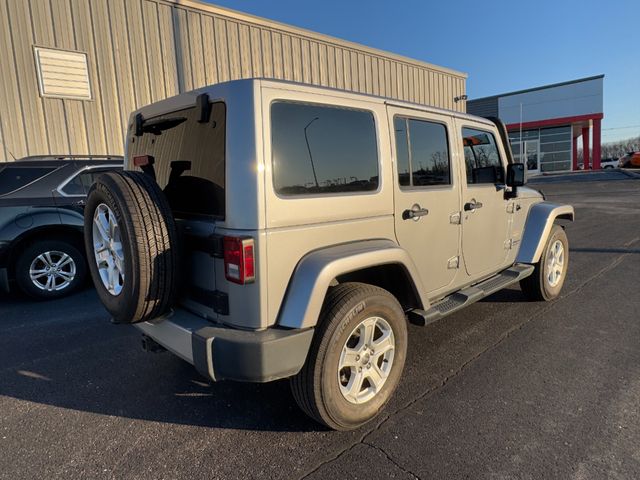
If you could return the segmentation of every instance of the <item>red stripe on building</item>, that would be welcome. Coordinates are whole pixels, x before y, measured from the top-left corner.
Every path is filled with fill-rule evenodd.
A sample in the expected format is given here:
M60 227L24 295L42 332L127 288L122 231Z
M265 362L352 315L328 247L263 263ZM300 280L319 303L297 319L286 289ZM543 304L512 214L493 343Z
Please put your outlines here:
M539 128L562 125L592 120L603 119L603 113L596 113L592 114L582 115L579 116L565 117L535 121L519 123L515 123L506 125L508 130Z

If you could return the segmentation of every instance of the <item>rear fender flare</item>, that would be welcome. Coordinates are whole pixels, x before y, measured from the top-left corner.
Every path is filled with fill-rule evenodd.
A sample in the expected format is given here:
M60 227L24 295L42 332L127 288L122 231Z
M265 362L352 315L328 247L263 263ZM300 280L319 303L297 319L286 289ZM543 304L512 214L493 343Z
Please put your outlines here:
M549 202L541 202L532 206L528 214L520 247L516 259L517 263L535 264L539 261L553 225L556 219L563 219L573 221L575 216L573 206L556 204Z
M292 276L278 316L278 325L290 328L309 328L317 324L325 297L331 282L338 276L374 266L389 264L399 264L405 268L412 281L417 294L425 309L429 305L414 264L405 250L390 240L368 240L334 246L311 252L300 260Z

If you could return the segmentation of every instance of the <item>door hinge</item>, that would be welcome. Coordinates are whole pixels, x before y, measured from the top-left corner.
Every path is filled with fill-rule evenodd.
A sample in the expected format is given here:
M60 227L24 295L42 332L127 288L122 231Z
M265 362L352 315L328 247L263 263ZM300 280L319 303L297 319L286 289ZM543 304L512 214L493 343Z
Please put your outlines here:
M515 212L520 210L521 208L520 204L513 203L509 203L507 206L507 213L515 213Z
M223 237L220 235L213 234L206 236L195 235L195 234L188 232L184 232L185 243L190 250L201 251L219 259L223 257Z
M447 263L447 268L450 269L458 269L459 267L459 256L454 256L449 259Z
M505 249L509 250L512 249L520 243L520 240L518 239L508 239L510 240L506 240L504 244L505 248Z
M229 315L229 302L227 293L216 290L209 290L194 286L190 286L188 290L188 296L192 298L193 300L206 306L212 309L217 313L223 315Z
M450 215L450 224L461 224L461 212L458 211L451 214Z

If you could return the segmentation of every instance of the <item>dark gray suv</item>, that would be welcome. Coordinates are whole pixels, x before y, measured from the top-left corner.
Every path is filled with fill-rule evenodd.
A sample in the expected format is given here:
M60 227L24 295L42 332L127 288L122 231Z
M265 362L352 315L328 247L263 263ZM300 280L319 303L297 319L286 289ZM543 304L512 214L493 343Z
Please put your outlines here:
M82 240L84 203L88 189L98 175L107 171L122 169L123 159L117 156L55 156L27 157L12 162L0 163L0 290L8 291L14 282L28 295L41 299L53 299L69 294L78 288L86 277L86 262Z

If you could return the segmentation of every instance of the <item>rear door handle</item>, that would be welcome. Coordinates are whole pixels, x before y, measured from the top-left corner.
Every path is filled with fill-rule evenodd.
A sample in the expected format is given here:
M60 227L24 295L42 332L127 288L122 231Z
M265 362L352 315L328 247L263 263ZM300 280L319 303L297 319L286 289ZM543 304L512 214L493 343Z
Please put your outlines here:
M414 204L411 208L403 211L402 218L405 220L412 219L416 221L420 219L420 217L428 215L429 210L425 208L421 208L419 204Z
M483 203L473 200L465 204L464 207L465 212L466 211L475 211L475 210L483 207Z

